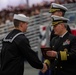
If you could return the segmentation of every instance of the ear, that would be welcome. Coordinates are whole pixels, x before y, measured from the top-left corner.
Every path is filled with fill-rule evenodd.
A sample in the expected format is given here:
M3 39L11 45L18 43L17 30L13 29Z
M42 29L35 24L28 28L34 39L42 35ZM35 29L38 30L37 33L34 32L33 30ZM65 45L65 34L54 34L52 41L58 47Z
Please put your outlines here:
M19 26L22 27L23 26L22 23L21 21Z
M61 12L58 13L61 15L63 15L63 13Z

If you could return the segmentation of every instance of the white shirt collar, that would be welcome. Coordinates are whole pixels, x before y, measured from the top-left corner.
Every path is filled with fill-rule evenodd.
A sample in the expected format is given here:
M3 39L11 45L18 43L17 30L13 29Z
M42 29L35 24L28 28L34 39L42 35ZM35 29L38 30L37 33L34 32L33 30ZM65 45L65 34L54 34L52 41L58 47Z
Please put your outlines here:
M67 31L62 35L59 37L64 37L64 35L69 31Z

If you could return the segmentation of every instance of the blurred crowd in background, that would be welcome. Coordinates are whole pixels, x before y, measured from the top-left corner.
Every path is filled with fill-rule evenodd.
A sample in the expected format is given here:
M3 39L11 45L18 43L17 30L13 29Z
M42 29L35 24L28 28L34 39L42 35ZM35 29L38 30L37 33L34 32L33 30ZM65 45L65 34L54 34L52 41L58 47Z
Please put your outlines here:
M72 3L76 3L76 0L56 0L51 2L50 0L50 2L46 1L44 1L35 5L33 3L32 7L30 7L26 4L20 5L15 7L11 6L7 6L9 7L6 9L1 10L0 13L0 25L10 22L14 21L13 20L13 15L18 13L22 13L25 14L25 15L30 17L34 15L38 15L40 13L41 9L49 9L52 2L54 2L60 4L65 4Z

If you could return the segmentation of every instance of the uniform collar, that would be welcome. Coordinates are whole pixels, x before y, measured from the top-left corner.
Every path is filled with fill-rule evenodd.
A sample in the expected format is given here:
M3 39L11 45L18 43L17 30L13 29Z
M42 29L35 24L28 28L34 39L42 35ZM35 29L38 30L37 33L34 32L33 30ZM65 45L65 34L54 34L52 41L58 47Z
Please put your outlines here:
M58 37L62 37L63 38L68 31L67 31L62 35Z

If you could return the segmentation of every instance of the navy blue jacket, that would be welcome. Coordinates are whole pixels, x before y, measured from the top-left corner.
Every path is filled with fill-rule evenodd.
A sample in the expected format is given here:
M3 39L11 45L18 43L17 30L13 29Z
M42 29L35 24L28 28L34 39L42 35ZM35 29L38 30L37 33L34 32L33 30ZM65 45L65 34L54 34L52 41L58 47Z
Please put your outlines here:
M36 54L31 48L29 44L29 42L25 35L19 30L15 29L9 33L6 37L7 38L3 39L3 41L1 53L1 65L2 75L23 75L24 67L24 63L25 59L28 61L31 66L37 69L42 69L43 68L43 64L42 63L38 58Z

